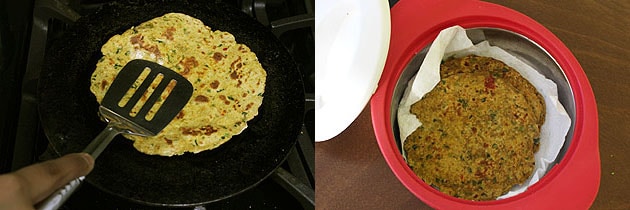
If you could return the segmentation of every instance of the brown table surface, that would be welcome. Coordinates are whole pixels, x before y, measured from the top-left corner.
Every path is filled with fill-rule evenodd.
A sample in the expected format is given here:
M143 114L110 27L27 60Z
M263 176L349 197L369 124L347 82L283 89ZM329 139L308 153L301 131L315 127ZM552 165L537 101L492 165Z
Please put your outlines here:
M514 9L531 17L552 31L571 50L582 66L591 84L597 101L599 121L599 139L601 166L601 180L598 194L591 209L630 209L630 146L630 1L554 1L540 0L518 1L504 1L492 0L492 2ZM429 209L429 207L409 192L396 178L389 168L379 150L373 130L368 105L353 124L337 137L325 142L315 143L316 175L316 209Z

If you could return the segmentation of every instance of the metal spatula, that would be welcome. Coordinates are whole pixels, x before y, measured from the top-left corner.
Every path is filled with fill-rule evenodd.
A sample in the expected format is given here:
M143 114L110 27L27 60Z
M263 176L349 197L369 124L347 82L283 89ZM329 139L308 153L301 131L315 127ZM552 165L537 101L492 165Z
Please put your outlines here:
M160 132L181 110L186 104L192 95L193 87L187 79L175 72L156 63L140 59L128 62L118 74L106 93L99 108L99 113L109 125L82 151L90 154L96 159L116 135L123 133L128 134L146 136L153 136ZM85 177L79 177L54 193L38 205L38 209L58 209L81 184ZM149 87L153 84L158 84L149 97ZM137 104L143 96L148 98L143 105ZM157 110L154 115L149 115L149 110ZM161 100L164 94L168 94L165 100Z

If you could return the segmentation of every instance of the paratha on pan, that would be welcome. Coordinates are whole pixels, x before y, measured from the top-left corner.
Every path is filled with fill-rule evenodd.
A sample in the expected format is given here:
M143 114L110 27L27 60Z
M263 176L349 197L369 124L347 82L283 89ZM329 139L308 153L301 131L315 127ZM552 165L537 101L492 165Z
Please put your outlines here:
M227 32L213 31L201 21L187 15L178 13L170 13L143 23L109 39L101 48L103 56L98 62L91 78L91 90L98 102L100 102L114 78L126 63L133 59L143 59L156 62L181 74L193 84L194 90L189 102L177 116L164 130L154 137L124 136L134 141L134 147L139 151L147 154L167 156L180 155L186 152L196 153L215 148L229 140L233 136L242 132L247 126L247 122L258 114L258 109L262 103L266 78L266 73L255 55L247 46L237 43L234 36ZM140 100L146 100L148 94Z
M543 98L534 87L515 70L498 60L492 58L470 55L465 57L448 60L442 63L440 72L441 80L437 86L411 107L411 110L423 124L409 136L404 143L408 164L416 174L428 184L444 193L460 198L472 200L492 200L506 193L515 185L521 184L531 176L534 168L534 154L538 149L540 130L545 118L545 106Z

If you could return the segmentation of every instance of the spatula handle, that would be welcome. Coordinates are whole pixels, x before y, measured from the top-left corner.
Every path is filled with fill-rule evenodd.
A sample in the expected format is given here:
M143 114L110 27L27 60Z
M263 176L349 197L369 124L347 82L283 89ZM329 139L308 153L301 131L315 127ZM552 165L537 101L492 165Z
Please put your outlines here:
M94 139L83 151L84 152L89 154L95 159L101 154L104 149L108 146L115 136L121 133L123 133L124 129L119 128L117 123L115 122L110 122L104 130L97 136Z
M73 180L52 194L38 205L36 209L43 210L55 210L59 208L70 196L81 184L86 177L82 176ZM116 135L121 133L125 130L118 128L116 123L109 123L107 127L96 137L93 140L83 151L91 155L95 160L112 140Z
M36 209L43 210L55 210L59 208L70 196L81 184L85 178L86 177L82 176L73 180L63 187L59 189L54 193L52 194L38 205Z

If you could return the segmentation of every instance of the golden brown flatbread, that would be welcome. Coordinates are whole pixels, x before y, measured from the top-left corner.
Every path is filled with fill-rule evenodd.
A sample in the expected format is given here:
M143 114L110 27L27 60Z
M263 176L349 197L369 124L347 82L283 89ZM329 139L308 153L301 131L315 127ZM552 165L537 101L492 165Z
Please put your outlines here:
M98 62L91 79L91 90L100 102L114 78L126 63L133 59L143 59L156 62L177 72L187 78L193 85L194 91L190 100L177 117L155 137L124 136L134 141L134 147L142 153L166 156L178 155L188 152L196 153L217 147L243 131L247 126L247 122L258 114L258 109L262 103L266 78L266 73L253 52L245 45L237 43L234 36L227 32L213 31L199 20L184 14L170 13L143 23L109 39L102 47L103 56Z
M545 118L545 107L543 98L534 87L515 70L501 62L492 58L471 55L460 58L446 60L440 67L441 80L436 87L410 108L423 124L409 136L404 143L408 164L416 174L428 184L447 194L460 198L472 200L492 200L506 193L515 185L521 184L531 176L534 168L534 154L538 149L540 130Z

